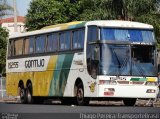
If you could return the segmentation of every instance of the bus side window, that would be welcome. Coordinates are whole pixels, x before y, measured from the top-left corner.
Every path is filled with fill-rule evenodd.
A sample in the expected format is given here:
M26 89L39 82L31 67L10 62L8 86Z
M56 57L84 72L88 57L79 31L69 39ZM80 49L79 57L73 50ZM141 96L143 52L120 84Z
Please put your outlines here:
M73 31L73 44L72 45L73 49L79 49L84 47L84 30L76 30L78 31Z
M45 35L41 35L37 37L36 38L36 46L35 53L44 53L45 49L45 42L46 38Z
M60 35L60 50L64 50L65 48L65 35L66 34L62 33Z
M52 33L54 34L49 34L47 37L47 52L50 52L57 51L58 47L58 33Z
M84 29L83 30L79 30L79 34L78 45L79 43L78 48L84 48L84 38L85 34Z
M24 43L24 54L29 54L29 39L27 38L25 38Z
M66 34L65 37L65 49L68 50L71 48L71 33L72 32L68 31L64 34Z
M71 36L70 31L67 31L60 34L60 50L69 50L71 46L70 43L71 45Z
M15 56L20 55L22 55L23 47L23 39L22 38L20 39L16 39L14 43L14 54Z
M34 43L35 39L34 37L28 37L30 38L26 38L25 41L25 46L24 44L25 47L24 54L33 54L34 52L34 47L35 41Z
M97 26L90 26L88 27L88 31L87 38L88 42L92 42L98 40L98 30Z
M72 45L73 49L77 49L78 47L78 31L73 31L73 42L72 44L73 46Z
M10 41L9 40L8 47L8 55L9 57L12 56L13 48L13 44L12 43L14 42Z

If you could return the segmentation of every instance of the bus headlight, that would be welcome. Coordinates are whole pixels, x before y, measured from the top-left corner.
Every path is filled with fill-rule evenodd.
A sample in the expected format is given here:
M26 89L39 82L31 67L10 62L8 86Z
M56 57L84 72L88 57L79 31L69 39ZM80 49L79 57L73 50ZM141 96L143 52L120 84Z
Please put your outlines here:
M151 89L147 89L146 93L155 93L156 91L157 90Z

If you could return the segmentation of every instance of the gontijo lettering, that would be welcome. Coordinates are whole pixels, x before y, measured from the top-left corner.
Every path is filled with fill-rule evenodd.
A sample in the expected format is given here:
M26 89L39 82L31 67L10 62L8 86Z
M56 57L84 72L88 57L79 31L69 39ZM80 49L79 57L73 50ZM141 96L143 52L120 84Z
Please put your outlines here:
M25 68L31 68L40 67L44 67L45 63L45 60L43 59L37 59L33 60L26 60L25 63Z

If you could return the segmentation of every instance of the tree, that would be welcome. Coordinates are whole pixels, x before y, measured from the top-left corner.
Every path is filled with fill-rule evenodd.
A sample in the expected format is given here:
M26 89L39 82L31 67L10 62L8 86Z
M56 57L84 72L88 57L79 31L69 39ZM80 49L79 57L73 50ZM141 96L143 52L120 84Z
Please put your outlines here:
M0 63L0 73L4 72L2 73L4 73L6 60L6 50L7 44L8 32L4 27L3 29L0 25L0 60L1 58ZM7 4L6 0L0 0L0 18L1 18L6 15L7 15L10 10L13 10L12 7Z
M6 51L7 43L8 31L0 26L0 60L1 58L0 63L0 72L3 72L4 74L4 68L5 70L4 66L5 68L6 58Z
M43 27L48 25L52 25L54 24L66 22L66 17L68 16L64 15L63 6L63 4L59 4L61 3L55 0L35 0L30 3L30 7L28 11L28 14L26 16L27 20L26 18L26 26L28 29L29 30L34 30L39 29Z
M112 9L112 0L82 0L79 2L79 6L80 6L78 11L81 11L78 14L78 19L81 20L86 20L84 21L91 20L102 20L111 19L115 19L114 11Z
M28 29L29 30L34 30L39 29L45 26L59 23L72 22L70 21L84 20L103 19L110 19L114 18L112 14L112 10L110 8L112 3L111 1L113 0L35 0L30 3L30 7L28 11L28 13L26 17L26 26Z
M6 15L11 14L8 12L13 11L13 8L9 5L7 4L7 0L0 0L0 18L1 18Z
M114 10L116 14L116 16L118 16L122 19L126 20L133 19L139 16L146 14L152 14L152 11L153 13L156 9L156 4L158 3L157 0L113 0L112 2Z
M27 17L26 27L28 27L28 30L34 30L39 29L45 26L59 23L63 23L68 22L80 20L84 21L93 20L100 20L119 19L137 21L151 24L154 26L157 38L160 43L160 17L157 16L157 11L156 9L158 5L158 8L160 4L160 0L35 0L31 2L30 7L28 11Z
M117 16L124 20L132 20L147 23L153 25L154 27L157 41L160 43L160 13L157 13L160 6L160 0L113 0L113 7L115 12L115 16Z
M160 17L159 19L160 16L156 15L158 14L144 14L146 15L142 15L136 18L136 21L142 22L146 23L151 24L154 26L155 36L156 34L156 39L158 43L158 47L160 48Z

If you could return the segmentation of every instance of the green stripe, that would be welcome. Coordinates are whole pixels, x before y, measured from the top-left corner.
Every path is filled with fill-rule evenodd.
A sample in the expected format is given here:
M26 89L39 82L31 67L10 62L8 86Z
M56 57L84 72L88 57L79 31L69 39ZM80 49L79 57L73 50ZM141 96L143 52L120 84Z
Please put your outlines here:
M144 78L131 78L130 81L146 81L148 79Z
M71 65L73 58L74 55L72 54L68 54L64 55L59 55L58 58L56 66L56 71L53 71L53 78L51 82L49 94L49 96L63 96L67 81L69 72L70 70Z

